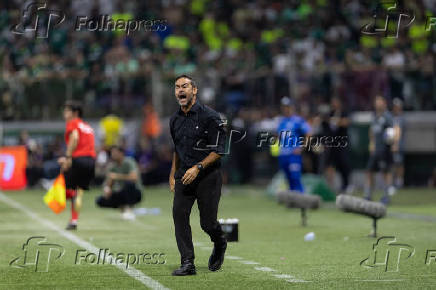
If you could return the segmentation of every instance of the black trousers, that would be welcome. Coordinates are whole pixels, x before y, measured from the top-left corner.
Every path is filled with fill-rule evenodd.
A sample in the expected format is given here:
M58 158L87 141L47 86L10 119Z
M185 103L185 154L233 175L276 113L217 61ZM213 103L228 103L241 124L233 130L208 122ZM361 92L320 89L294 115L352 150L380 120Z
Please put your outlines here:
M347 148L329 148L327 157L327 166L332 167L334 167L340 174L342 179L342 183L341 190L345 191L349 184L349 179L351 171L351 167L349 163L350 154L349 153L346 149Z
M199 175L190 185L183 185L181 179L176 179L173 207L173 216L175 228L175 234L178 248L181 255L181 263L188 261L193 262L195 257L190 224L190 214L194 201L197 200L200 216L200 224L202 229L209 235L212 242L217 243L222 243L226 241L220 225L217 219L217 214L219 202L221 194L222 178L220 169L215 169L203 175Z
M70 168L64 173L66 185L66 188L76 190L74 189L80 188L85 190L89 190L89 186L91 181L94 177L95 173L95 159L90 156L82 156L80 157L76 157L72 159L72 164Z
M141 201L142 197L142 193L141 192L134 183L130 182L126 182L122 190L117 192L113 192L109 198L105 198L104 196L100 196L96 198L96 203L99 207L108 208L117 208L123 206L132 206L137 203Z

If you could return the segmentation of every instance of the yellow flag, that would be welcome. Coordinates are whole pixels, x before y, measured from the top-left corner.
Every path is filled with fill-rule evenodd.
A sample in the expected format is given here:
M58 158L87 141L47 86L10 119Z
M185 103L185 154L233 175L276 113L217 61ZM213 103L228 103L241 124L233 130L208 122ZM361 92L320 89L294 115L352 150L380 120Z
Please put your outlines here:
M50 208L57 214L61 212L65 209L66 203L66 190L65 179L63 174L60 174L55 180L53 184L47 193L44 197L44 201L47 205Z

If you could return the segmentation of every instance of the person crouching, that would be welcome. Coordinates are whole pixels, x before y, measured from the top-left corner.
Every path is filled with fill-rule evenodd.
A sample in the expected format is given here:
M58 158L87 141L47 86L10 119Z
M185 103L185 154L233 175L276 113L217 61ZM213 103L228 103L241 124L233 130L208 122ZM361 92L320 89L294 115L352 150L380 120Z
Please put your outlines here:
M125 156L124 150L121 147L115 146L111 148L111 156L112 162L109 167L103 187L104 194L96 198L96 203L99 207L108 208L120 208L122 211L122 218L128 220L134 220L135 216L133 212L133 206L141 201L142 197L142 186L137 164L133 158Z

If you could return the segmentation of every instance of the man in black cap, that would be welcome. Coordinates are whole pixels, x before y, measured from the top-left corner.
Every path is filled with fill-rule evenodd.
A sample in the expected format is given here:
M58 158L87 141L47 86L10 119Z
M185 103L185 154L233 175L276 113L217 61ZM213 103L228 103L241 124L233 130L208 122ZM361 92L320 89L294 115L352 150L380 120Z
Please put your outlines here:
M173 276L183 276L196 274L194 262L194 250L192 240L191 228L189 222L190 214L194 202L196 199L200 213L200 221L201 227L210 237L215 246L209 260L209 270L216 271L220 269L224 259L227 243L217 218L218 205L221 194L222 178L220 168L220 158L225 150L225 131L219 114L210 108L200 103L197 99L197 86L191 77L183 75L176 78L175 85L175 92L180 108L170 119L170 131L175 147L169 181L171 191L174 192L173 215L176 239L181 258L181 267L173 272Z

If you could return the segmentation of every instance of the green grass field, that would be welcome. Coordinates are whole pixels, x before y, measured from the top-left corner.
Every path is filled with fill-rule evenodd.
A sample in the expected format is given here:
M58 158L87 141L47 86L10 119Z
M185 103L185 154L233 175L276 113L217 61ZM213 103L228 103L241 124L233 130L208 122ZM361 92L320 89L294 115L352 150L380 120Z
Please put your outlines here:
M436 250L436 192L429 190L403 190L396 195L388 211L390 215L379 222L379 236L395 236L398 243L408 244L415 249L414 255L407 259L407 253L400 253L398 272L386 272L383 266L368 268L360 266L360 262L370 255L375 238L366 237L371 229L371 220L364 217L340 212L331 204L325 204L321 210L309 212L308 227L300 227L300 216L298 210L289 210L264 195L261 188L233 186L221 199L219 218L240 218L240 242L229 243L227 254L222 270L215 272L208 271L207 264L212 245L199 226L198 210L195 204L191 217L198 275L189 277L172 277L171 272L179 265L179 256L176 245L171 214L172 194L164 187L150 187L146 189L145 198L139 207L158 207L162 209L161 215L138 216L136 221L124 221L117 210L103 210L95 207L94 200L99 191L95 190L86 193L78 230L72 235L101 249L109 248L113 253L165 253L165 264L139 264L132 265L156 285L172 289L402 289L434 289L436 285L436 260L426 265L426 250ZM6 192L0 200L0 289L143 289L145 285L114 265L75 264L76 252L84 247L73 242L63 230L69 218L69 208L59 215L53 214L42 201L43 190L29 190L18 192ZM32 236L45 236L48 242L62 245L65 250L64 256L57 260L50 259L48 272L36 272L33 264L22 268L10 267L10 261L23 255L22 245ZM309 232L315 232L315 240L306 242L303 237ZM30 216L22 211L23 206L31 211ZM56 230L45 222L49 221L61 230ZM395 254L393 249L388 257L395 260Z

